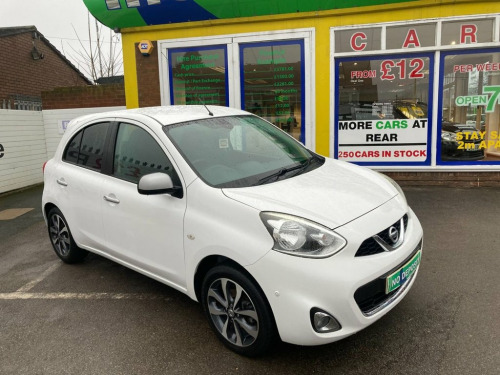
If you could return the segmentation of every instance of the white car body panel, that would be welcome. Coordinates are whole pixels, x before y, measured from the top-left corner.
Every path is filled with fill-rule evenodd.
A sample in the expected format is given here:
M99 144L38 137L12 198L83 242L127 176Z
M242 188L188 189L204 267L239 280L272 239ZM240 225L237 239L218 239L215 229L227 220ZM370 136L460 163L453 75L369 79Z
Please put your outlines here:
M398 194L392 185L372 171L349 164L331 159L326 159L325 165L306 174L264 185L244 188L230 189L224 189L224 193L231 198L251 206L260 211L268 211L281 212L307 218L333 229L357 218L378 207Z
M245 268L258 283L270 305L282 340L300 345L316 345L335 341L359 331L384 315L405 297L415 280L415 274L404 290L393 303L371 316L362 313L353 296L358 288L392 270L411 255L422 240L422 229L418 220L396 188L387 180L370 170L328 158L321 167L300 175L264 185L240 188L214 188L202 181L163 131L162 126L191 120L249 114L240 110L210 106L212 117L203 106L186 107L138 109L86 116L72 121L53 158L46 165L44 176L45 183L42 206L55 205L64 213L78 246L108 258L175 288L198 300L194 278L201 262L211 256L225 257ZM170 159L181 180L184 196L179 199L167 194L146 196L138 193L135 184L64 162L62 157L66 143L82 128L97 121L116 121L139 125L150 133ZM332 257L315 259L293 256L272 250L274 242L259 216L262 211L278 212L305 218L332 229L347 240L347 246ZM389 227L402 218L406 213L409 217L405 240L399 248L373 256L355 257L355 253L364 240ZM343 327L340 331L318 334L312 328L309 314L313 307L321 308L334 316ZM120 203L114 204L102 199L106 195L119 199ZM67 186L58 183L62 178Z

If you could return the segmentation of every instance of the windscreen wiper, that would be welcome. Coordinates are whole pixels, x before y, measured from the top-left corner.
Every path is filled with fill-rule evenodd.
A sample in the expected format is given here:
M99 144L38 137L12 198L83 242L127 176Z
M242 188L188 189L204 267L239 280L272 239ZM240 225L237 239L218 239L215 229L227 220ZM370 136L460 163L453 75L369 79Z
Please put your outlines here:
M304 167L309 165L310 161L310 158L302 163L291 167L283 168L280 169L276 172L262 178L258 180L258 182L254 185L260 185L265 183L269 181L274 178L276 179L273 181L276 181L282 176L292 171L304 168Z

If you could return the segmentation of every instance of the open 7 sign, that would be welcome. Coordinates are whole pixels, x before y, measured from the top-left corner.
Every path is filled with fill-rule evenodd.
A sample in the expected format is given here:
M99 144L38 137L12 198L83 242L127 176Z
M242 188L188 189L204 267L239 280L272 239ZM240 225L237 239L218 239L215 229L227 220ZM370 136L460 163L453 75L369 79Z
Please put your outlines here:
M486 112L494 112L495 106L498 102L500 105L500 86L484 86L483 91L484 95L458 96L455 100L455 104L460 107L472 105L486 105ZM491 93L491 96L487 95Z

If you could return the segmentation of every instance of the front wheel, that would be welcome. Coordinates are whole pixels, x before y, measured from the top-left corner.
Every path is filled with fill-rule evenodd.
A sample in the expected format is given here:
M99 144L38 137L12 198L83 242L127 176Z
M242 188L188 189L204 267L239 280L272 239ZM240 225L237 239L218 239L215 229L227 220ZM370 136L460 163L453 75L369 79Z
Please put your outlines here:
M87 256L88 252L78 247L75 242L72 236L68 225L63 215L59 209L54 207L48 212L48 230L52 245L58 257L66 263L74 263L81 262Z
M248 356L256 356L265 353L277 339L276 328L271 310L263 294L251 279L243 273L232 267L221 265L210 270L205 277L202 288L202 300L203 308L210 324L221 341L234 352Z

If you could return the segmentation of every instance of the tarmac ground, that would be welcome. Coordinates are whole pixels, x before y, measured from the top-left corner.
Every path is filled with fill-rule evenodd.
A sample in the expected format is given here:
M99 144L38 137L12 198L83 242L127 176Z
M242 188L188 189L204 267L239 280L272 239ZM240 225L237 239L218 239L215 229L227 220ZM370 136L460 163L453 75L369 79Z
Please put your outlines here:
M0 374L200 374L433 374L500 374L500 229L500 188L463 189L435 187L405 188L407 199L424 227L424 252L418 276L413 288L401 303L379 321L359 333L341 341L324 346L308 347L281 344L263 358L249 359L230 352L218 340L205 320L200 305L181 293L99 256L90 254L83 264L67 265L59 261L52 249L40 207L42 186L0 196Z

